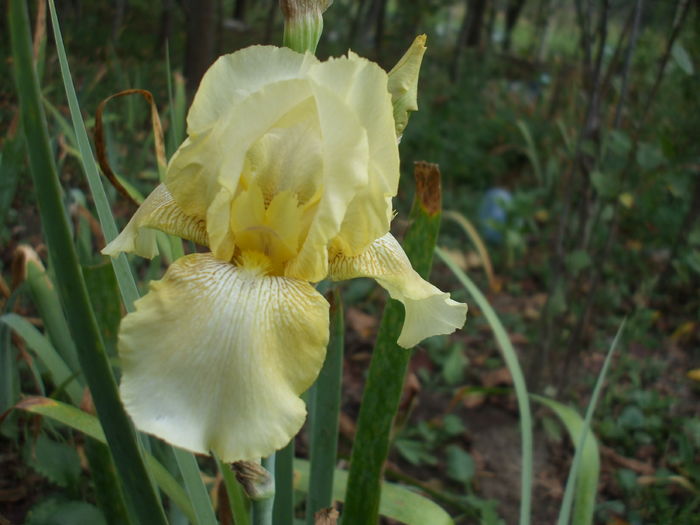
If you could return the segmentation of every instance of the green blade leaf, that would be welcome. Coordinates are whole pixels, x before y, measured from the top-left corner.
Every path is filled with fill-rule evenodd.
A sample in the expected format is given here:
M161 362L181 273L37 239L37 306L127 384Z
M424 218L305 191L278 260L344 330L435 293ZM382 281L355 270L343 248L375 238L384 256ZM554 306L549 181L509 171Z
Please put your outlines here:
M31 397L23 400L14 407L18 409L48 417L88 436L102 443L107 443L106 437L99 420L94 416L67 404L52 399L41 397ZM148 467L161 490L178 506L191 522L195 523L195 515L191 504L185 491L160 462L148 453L144 453Z
M25 319L13 312L0 317L0 322L12 328L25 342L50 372L57 387L63 385L73 403L79 404L82 398L83 388L75 379L72 372L47 338Z
M19 0L11 0L9 4L9 17L15 79L20 101L21 115L29 156L31 172L44 231L49 247L49 254L53 269L61 278L57 284L83 372L91 391L96 408L104 426L127 497L142 522L155 525L166 523L165 516L145 467L133 429L121 403L87 293L61 198L62 192L51 151L46 122L31 54L31 43L29 35L29 21L26 4Z
M276 525L293 525L294 519L294 512L293 461L294 457L295 445L294 438L287 445L276 453L275 466L275 491L272 522Z
M626 323L626 318L620 326L612 343L597 379L595 387L588 405L582 431L576 445L576 451L568 477L561 509L558 520L558 525L568 525L574 496L576 489L577 501L573 523L577 525L592 524L592 512L589 516L589 506L593 506L594 502L586 502L588 498L595 499L595 493L583 492L579 496L574 481L579 475L579 471L584 453L592 419L612 357L622 334ZM579 505L579 497L584 501Z
M453 525L453 520L447 512L431 500L406 488L393 483L383 482L381 486L381 500L379 506L379 511L381 515L407 525ZM296 489L305 492L309 487L310 470L309 461L295 458L294 465L296 476ZM332 493L334 499L343 502L346 495L349 473L341 469L335 469ZM344 523L373 523L377 522L360 522L350 521L344 511Z
M593 523L593 519L600 468L600 460L597 440L592 433L586 438L581 455L582 461L574 479L575 485L575 502L576 510L574 514L574 523L578 525L588 525ZM586 426L583 419L575 409L539 395L531 394L532 399L549 408L559 417L575 446L579 446Z
M85 173L95 204L100 224L106 241L109 242L117 236L117 230L92 151L80 110L71 75L53 0L49 0L49 8L63 82L67 97L76 138L79 146L81 157L81 164ZM123 253L111 260L125 307L129 312L134 310L134 302L140 297L125 254ZM193 487L199 483L203 487L196 490L200 493L204 486L199 473L189 472L182 472L183 477L187 477L187 485ZM197 498L195 505L206 503L209 508L198 509L198 515L206 515L212 513L210 501ZM179 245L179 254L183 250L179 240L174 245Z
M81 157L81 164L93 197L100 224L106 241L109 242L117 236L117 229L92 151L80 110L71 75L53 0L49 0L49 9L56 45L61 73L70 111L75 137L77 141ZM138 291L129 267L125 253L111 259L120 289L124 303L128 311L133 310L133 303L139 296Z
M435 252L455 275L468 291L482 312L493 332L507 367L513 380L520 416L520 430L522 442L521 500L520 513L520 525L528 525L530 520L532 489L533 457L533 439L531 410L525 380L514 348L502 323L484 295L473 282L456 264L447 253L436 246Z
M213 510L209 496L204 485L201 481L200 472L196 459L193 455L177 447L173 447L173 451L179 468L183 476L186 491L192 504L195 519L193 523L196 525L217 525L217 520Z
M46 271L35 261L28 258L26 264L27 283L34 302L44 323L45 330L52 343L72 372L79 372L79 366L77 354L60 302L56 287Z

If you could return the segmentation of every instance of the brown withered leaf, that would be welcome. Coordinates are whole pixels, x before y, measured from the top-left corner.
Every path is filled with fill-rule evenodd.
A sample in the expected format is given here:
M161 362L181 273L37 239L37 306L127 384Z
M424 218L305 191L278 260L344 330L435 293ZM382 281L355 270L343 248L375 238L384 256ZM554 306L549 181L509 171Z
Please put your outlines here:
M375 332L378 322L376 318L363 312L356 308L351 307L347 309L346 316L347 322L351 327L362 339L366 340L371 338Z
M331 507L329 508L322 509L315 513L314 517L315 525L336 525L339 514L337 510Z
M655 466L633 458L628 458L620 455L611 448L600 445L600 451L603 457L614 464L631 470L639 474L648 475L652 475L655 471Z
M510 385L513 383L512 378L510 373L506 367L501 368L497 369L486 372L481 376L482 385L488 388L492 388L501 385Z

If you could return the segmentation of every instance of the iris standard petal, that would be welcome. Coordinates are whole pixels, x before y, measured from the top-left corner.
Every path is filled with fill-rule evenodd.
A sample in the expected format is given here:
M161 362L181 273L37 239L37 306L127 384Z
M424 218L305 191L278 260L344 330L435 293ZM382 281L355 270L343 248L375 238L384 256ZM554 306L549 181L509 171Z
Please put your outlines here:
M310 66L319 62L312 54L300 54L288 48L280 48L272 46L252 46L231 54L220 57L207 71L203 77L187 117L188 134L198 133L214 124L228 108L240 102L251 94L274 82L303 77Z
M187 215L177 204L164 184L160 184L145 200L135 213L123 231L102 250L103 254L114 256L121 252L134 253L142 257L151 258L158 254L155 230L159 230L194 242L201 245L208 246L208 241L204 219Z
M333 91L356 116L359 123L367 132L369 159L367 184L359 190L348 207L336 242L342 243L344 254L358 255L374 240L388 231L392 214L391 197L396 196L399 180L399 159L391 99L388 89L387 73L376 64L350 52L347 57L342 57L314 65L309 70L309 77L319 84Z
M213 127L201 133L190 135L173 157L169 165L165 182L174 198L184 211L191 215L202 215L206 217L208 235L213 253L222 260L230 260L234 250L234 241L229 227L231 202L235 196L244 167L247 153L251 146L288 113L312 95L308 80L284 80L264 87L235 105L228 105L221 109L223 114Z
M152 283L149 293L136 303L136 310L123 320L119 336L119 351L122 363L121 395L127 410L139 429L158 436L173 444L198 453L214 452L224 461L249 460L267 456L287 444L302 426L306 413L304 404L298 396L314 382L323 362L328 336L328 303L309 283L280 277L270 277L214 259L213 254L192 254L179 259L170 267L162 280Z
M360 256L348 257L339 252L330 259L329 276L332 280L343 280L358 277L372 277L389 292L390 296L404 304L406 314L403 327L397 343L406 348L414 346L423 339L436 335L451 333L463 326L466 319L467 305L451 300L449 294L443 292L420 277L413 269L403 249L391 234L387 234L373 242Z
M323 169L320 198L307 234L297 256L289 262L285 270L285 275L313 282L320 281L326 276L328 269L328 244L338 235L349 205L357 193L368 185L369 149L367 132L361 124L354 110L350 107L332 90L314 82L310 82L317 110L320 130L323 138L321 153Z

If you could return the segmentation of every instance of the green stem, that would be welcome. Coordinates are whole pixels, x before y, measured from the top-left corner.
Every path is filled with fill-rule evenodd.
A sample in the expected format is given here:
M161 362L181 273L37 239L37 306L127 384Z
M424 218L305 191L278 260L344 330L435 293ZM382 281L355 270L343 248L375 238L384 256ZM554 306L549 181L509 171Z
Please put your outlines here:
M253 500L252 509L252 525L273 525L273 512L275 495L273 490L272 494L268 497L263 499ZM273 454L268 457L262 459L261 464L263 468L267 470L272 478L273 488L275 481L275 454Z
M389 452L393 420L397 411L410 358L412 353L396 344L404 319L403 306L398 301L390 300L385 309L375 346L360 410L356 437L352 452L343 519L346 524L373 524L378 522L383 468ZM429 275L432 262L432 255L439 229L441 213L440 174L436 165L421 163L416 166L416 196L411 213L412 224L405 236L403 247L415 270L425 279Z
M293 438L288 445L276 453L275 470L275 488L273 512L273 523L276 525L293 525L294 517L294 474L293 465L295 445Z
M330 339L326 359L314 389L314 401L309 408L311 415L310 457L311 461L309 488L306 510L306 521L308 525L314 525L314 514L321 509L330 507L333 502L332 492L337 451L339 417L341 396L344 338L343 306L339 291L334 289L331 297L330 324Z

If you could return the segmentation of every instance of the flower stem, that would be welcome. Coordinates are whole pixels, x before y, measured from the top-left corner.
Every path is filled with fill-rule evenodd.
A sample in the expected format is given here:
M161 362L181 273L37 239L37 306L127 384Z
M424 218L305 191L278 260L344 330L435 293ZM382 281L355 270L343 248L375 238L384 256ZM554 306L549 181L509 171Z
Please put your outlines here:
M275 499L273 509L273 523L276 525L293 525L294 521L294 471L293 464L295 445L293 438L286 447L277 451L275 461L275 490L274 495Z
M351 457L351 465L348 477L343 515L344 524L378 524L383 470L389 452L394 419L398 409L411 354L396 344L404 319L404 309L398 301L389 300L385 309L374 349L359 413L357 431ZM429 275L441 217L441 202L440 173L437 165L416 162L416 194L411 213L412 224L404 238L403 247L415 271L425 279Z
M252 505L252 525L272 525L273 521L274 491L275 459L275 454L273 454L268 457L262 459L261 464L264 469L268 472L272 479L272 483L273 489L268 497L262 498L257 500L253 500Z

